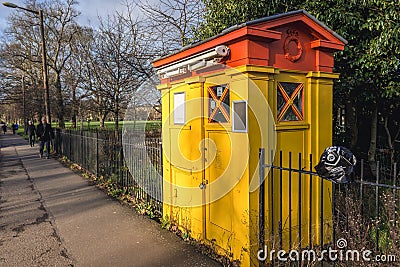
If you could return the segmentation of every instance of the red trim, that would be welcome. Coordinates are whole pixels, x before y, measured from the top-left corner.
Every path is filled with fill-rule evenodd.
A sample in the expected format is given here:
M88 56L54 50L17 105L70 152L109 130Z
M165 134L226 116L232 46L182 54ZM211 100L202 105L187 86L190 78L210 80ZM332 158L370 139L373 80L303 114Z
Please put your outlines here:
M198 53L206 51L220 45L232 43L234 41L240 39L245 39L245 37L255 37L269 39L272 41L281 39L282 33L277 31L269 30L263 30L258 28L252 27L244 27L235 31L227 33L228 34L213 39L208 42L201 44L171 55L159 60L153 62L153 66L156 68L178 61Z
M324 48L334 50L344 50L344 44L342 43L343 44L334 43L330 41L318 39L319 40L312 41L311 44L311 48L315 49L316 48Z
M325 47L336 50L344 50L344 43L333 35L333 34L311 19L304 14L297 14L290 16L282 17L275 20L260 23L256 25L248 26L243 27L210 40L207 42L189 48L153 62L153 66L157 68L180 60L223 44L228 45L239 39L250 39L256 37L263 38L265 42L276 40L280 40L282 36L282 33L273 29L286 24L290 24L296 22L302 22L312 29L314 33L321 37L319 40L313 42L314 48L319 47Z

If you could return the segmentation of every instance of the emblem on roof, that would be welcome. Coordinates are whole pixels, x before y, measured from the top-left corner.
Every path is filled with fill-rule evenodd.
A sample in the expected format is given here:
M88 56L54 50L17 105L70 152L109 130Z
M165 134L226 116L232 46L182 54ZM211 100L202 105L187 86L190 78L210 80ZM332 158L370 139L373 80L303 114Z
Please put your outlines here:
M303 50L302 45L299 39L298 38L298 33L297 31L288 29L287 32L288 35L284 43L284 57L292 62L295 62L301 58ZM295 54L291 54L291 52L289 48L289 46L291 42L294 42L297 48L297 53Z

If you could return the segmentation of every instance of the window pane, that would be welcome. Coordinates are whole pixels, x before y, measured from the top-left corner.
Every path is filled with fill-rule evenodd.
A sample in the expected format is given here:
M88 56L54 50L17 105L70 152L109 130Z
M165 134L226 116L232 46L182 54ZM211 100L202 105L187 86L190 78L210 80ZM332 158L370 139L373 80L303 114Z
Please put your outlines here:
M174 96L174 124L185 124L185 93L183 92L179 92L181 93L175 93Z
M303 102L302 104L303 99L302 97L303 93L303 89L301 89L301 90L295 98L293 102L294 105L300 113L301 114L303 114Z
M303 88L303 84L299 83L282 82L278 82L277 95L277 107L278 115L281 121L296 121L303 120L303 94L304 90ZM286 110L282 115L283 108L288 102L291 103L289 107L288 106ZM286 101L285 97L291 99ZM283 97L285 92L287 96ZM280 90L284 90L284 94L282 91Z
M284 99L280 90L278 88L277 96L277 100L278 106L277 104L278 110L278 115L282 110L283 108L286 103L285 99Z
M282 121L295 121L299 120L295 114L294 113L292 109L293 108L289 108L285 113L281 120Z
M291 97L291 96L295 90L300 84L301 83L294 83L284 82L280 82L281 85L285 90L289 97Z
M209 104L209 123L218 122L230 122L230 101L229 88L227 84L213 86L208 88ZM222 101L219 107L217 104L217 101Z
M244 132L248 131L247 130L247 102L245 101L235 101L237 102L233 102L233 131Z

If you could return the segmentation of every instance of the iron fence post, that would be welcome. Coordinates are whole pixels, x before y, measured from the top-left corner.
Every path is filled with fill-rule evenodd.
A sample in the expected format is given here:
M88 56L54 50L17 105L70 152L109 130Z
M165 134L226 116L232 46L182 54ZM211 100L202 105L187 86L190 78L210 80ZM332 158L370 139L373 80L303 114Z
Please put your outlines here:
M118 142L119 156L119 175L120 184L124 187L126 185L125 182L123 175L123 156L122 138L122 134L123 133L119 132Z
M279 159L280 165L280 169L279 176L280 174L279 181L279 218L278 227L279 245L279 249L282 250L283 248L283 235L282 231L283 231L282 227L283 215L283 169L282 171L283 164L283 160L282 151L280 151L280 161Z
M380 251L379 250L379 211L380 213L379 208L379 174L380 170L379 161L377 161L376 176L376 181L375 200L376 209L375 228L376 246L376 252Z
M360 197L361 201L363 198L363 189L364 173L364 161L365 160L361 159L361 167L360 176L361 174L360 181L361 181L360 184ZM361 212L363 212L364 204L363 206L363 202L362 200L361 202Z
M324 182L322 178L319 178L320 182L320 245L322 249L323 247L323 228L324 230L323 212L324 194L323 189L324 191Z
M96 177L99 177L99 137L98 130L96 130Z
M336 188L336 184L334 183L332 183L332 222L333 220L332 227L332 236L333 244L336 244L336 231L335 227L337 227L336 223L336 211L335 207L336 203L336 193L337 195ZM335 267L335 262L334 265Z
M312 180L312 176L310 173L309 178L309 216L309 234L309 247L311 248L313 247L312 236L312 205L313 187ZM309 157L310 161L310 172L312 169L312 155L311 153Z
M298 164L298 171L299 169L298 176L298 200L299 204L298 213L298 222L299 226L298 237L298 244L300 250L302 246L302 203L302 175L300 171L301 171L302 167L302 155L303 154L299 153Z
M271 230L271 238L272 248L275 248L275 235L274 222L275 218L274 213L275 213L274 202L274 171L275 170L271 169L270 184L270 188L269 192L271 209L270 208L271 220L270 228ZM272 149L271 151L271 166L273 163L274 156L274 152ZM273 258L272 264L275 264L274 260Z
M393 193L393 202L394 208L393 206L394 211L398 210L395 208L397 207L396 202L396 189L395 189L397 182L397 163L394 163L393 169L394 167L393 175L394 173L393 186L394 186ZM394 212L393 217L393 224L395 228L397 223L396 224L397 215L396 217L397 212Z
M288 209L289 207L289 249L292 249L292 197L292 171L289 171L289 189L288 187L289 192L288 197L289 205ZM292 169L292 154L293 153L289 152L289 169Z
M72 137L70 129L68 132L69 142L69 155L68 155L70 160L72 160Z
M265 174L265 149L260 147L259 152L259 165L258 163L259 169L260 186L259 193L259 225L259 249L264 251L264 253L268 253L264 250L265 243L264 239L265 223L265 205L264 201L265 193L265 186L264 182ZM264 265L265 261L264 260L260 260L260 264Z

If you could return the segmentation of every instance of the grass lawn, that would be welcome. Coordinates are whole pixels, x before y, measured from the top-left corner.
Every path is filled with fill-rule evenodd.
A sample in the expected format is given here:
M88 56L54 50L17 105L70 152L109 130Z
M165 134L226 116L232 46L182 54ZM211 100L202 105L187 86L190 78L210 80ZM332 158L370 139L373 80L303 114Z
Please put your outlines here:
M24 133L24 126L19 125L19 127L16 133L21 136L25 138L26 139L28 139L28 135ZM7 130L10 131L12 132L12 130Z
M134 127L138 130L143 130L145 126L147 131L153 130L157 131L161 131L161 121L135 121L137 122L129 121L120 121L119 126L120 130L122 130L124 125L129 128ZM93 130L99 128L100 124L101 123L97 121L93 121L89 123L87 122L83 122L82 125L83 130L88 130L89 128ZM115 125L115 122L111 121L107 121L106 123L105 121L105 128L110 130L114 129ZM24 130L24 126L20 125L18 130L18 134L23 135ZM65 122L65 128L68 129L72 129L72 122ZM54 128L58 128L58 123L53 121L52 126ZM77 122L77 128L75 129L80 129L81 125L80 126L81 122Z

